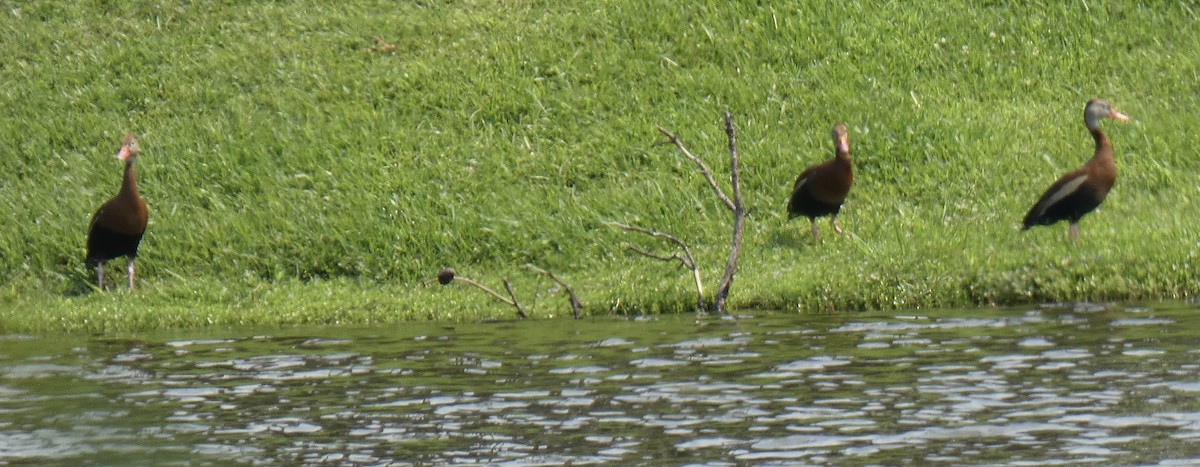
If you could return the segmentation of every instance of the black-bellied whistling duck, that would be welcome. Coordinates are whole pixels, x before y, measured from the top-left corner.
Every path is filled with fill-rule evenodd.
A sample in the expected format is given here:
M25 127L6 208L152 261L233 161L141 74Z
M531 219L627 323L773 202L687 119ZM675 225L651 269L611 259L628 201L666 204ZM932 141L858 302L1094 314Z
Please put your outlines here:
M842 123L834 125L832 132L835 150L835 157L822 163L810 166L800 174L795 182L788 206L789 220L803 215L810 219L813 241L819 241L819 234L815 218L828 215L832 226L836 233L841 234L843 229L837 224L836 218L853 182L853 174L847 129Z
M1023 223L1023 230L1027 230L1036 225L1050 225L1064 219L1069 222L1069 236L1072 241L1077 240L1079 230L1078 223L1081 217L1097 208L1104 200L1116 181L1117 170L1110 141L1100 129L1100 121L1108 117L1122 122L1130 119L1112 108L1106 101L1099 99L1091 99L1085 107L1085 123L1095 142L1095 149L1093 157L1081 167L1063 176L1051 185L1025 216Z
M134 264L138 251L139 244L147 226L148 210L145 202L139 195L136 184L135 161L139 151L138 143L135 135L131 133L125 136L116 158L125 163L124 177L118 194L100 207L92 217L88 233L86 265L96 268L99 288L104 289L104 261L123 256L128 257L127 271L130 290L134 287Z

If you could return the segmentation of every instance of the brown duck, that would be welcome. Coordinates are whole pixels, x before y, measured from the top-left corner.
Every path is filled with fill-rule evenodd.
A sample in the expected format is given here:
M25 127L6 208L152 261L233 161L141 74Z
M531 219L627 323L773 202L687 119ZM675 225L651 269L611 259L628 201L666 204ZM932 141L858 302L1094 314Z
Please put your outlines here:
M812 236L815 242L820 239L815 218L829 215L831 224L836 233L841 234L843 229L838 225L836 218L853 183L853 172L846 126L840 123L835 125L832 130L835 152L835 156L830 160L810 166L801 173L794 184L788 206L789 220L796 217L804 216L810 219Z
M1073 241L1078 238L1079 230L1078 223L1080 218L1096 209L1104 200L1115 183L1117 175L1117 168L1114 160L1112 145L1100 128L1100 121L1107 118L1125 122L1130 118L1114 109L1105 101L1100 99L1091 99L1085 107L1085 123L1095 142L1095 149L1093 157L1081 167L1064 175L1052 184L1025 216L1023 223L1023 230L1027 230L1036 225L1050 225L1062 220L1069 221L1069 236Z
M99 288L104 289L104 261L123 256L128 258L127 268L128 284L131 290L134 286L135 278L134 265L138 252L138 247L147 227L148 215L147 205L138 193L136 180L135 163L139 150L136 136L132 133L125 136L115 158L125 163L123 180L118 194L100 207L92 217L88 234L86 264L96 269Z

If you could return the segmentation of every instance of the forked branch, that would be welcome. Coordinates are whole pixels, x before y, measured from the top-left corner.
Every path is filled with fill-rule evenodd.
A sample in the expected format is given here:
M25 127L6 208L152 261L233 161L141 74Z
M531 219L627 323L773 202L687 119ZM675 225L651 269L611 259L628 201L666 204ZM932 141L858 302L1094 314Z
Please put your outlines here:
M725 306L737 268L744 228L745 212L740 185L740 172L738 154L736 146L736 134L731 112L724 113L724 119L730 157L730 176L733 195L732 199L720 188L707 165L687 149L678 136L659 125L658 130L665 135L682 152L685 157L697 164L706 180L718 198L733 214L733 228L730 251L728 256L724 274L719 284L715 298L715 308L718 313L725 313Z
M691 153L685 146L680 138L673 133L659 125L658 130L666 136L684 155L687 158L698 165L703 175L716 195L725 205L728 209L732 211L736 208L735 204L724 192L719 186L713 176L711 171L708 167L702 160Z
M650 258L665 262L677 261L684 267L688 269L695 269L696 265L694 263L689 257L676 254L668 255L661 255L650 252L630 243L625 243L624 245L626 249Z
M514 291L508 278L503 276L502 281L505 288L511 298L511 305L515 307L520 318L527 318L527 315L522 308L518 302L515 295Z
M481 290L502 302L514 307L517 311L519 318L527 318L527 315L518 302L512 289L510 282L506 277L502 279L510 298L505 297L494 290L476 281L469 278L457 275L453 268L444 268L438 271L436 279L427 281L423 284L428 285L435 280L442 285L447 285L453 282L460 282L472 286Z
M707 182L717 197L733 215L733 228L730 252L728 256L724 274L719 284L715 300L715 310L719 313L725 313L725 305L736 273L743 235L746 211L745 212L740 184L740 171L733 118L731 112L725 112L724 119L730 157L730 177L733 194L732 199L721 189L708 166L698 157L691 153L677 135L661 126L657 127L658 131L667 137L671 143L679 149L685 157L696 164ZM696 285L699 311L705 311L703 284L698 265L688 245L676 236L653 230L609 221L610 226L654 236L672 242L680 248L683 254L664 255L656 254L635 246L626 244L626 248L641 255L662 261L677 261L692 272Z
M560 279L551 272L529 263L524 266L536 272L544 275L555 282L565 290L568 295L572 311L573 317L580 320L582 305L582 303L569 285Z
M624 230L641 233L669 241L677 246L682 252L682 256L676 254L668 256L655 254L630 244L626 244L627 249L644 256L662 261L677 261L691 272L696 286L698 310L702 312L706 310L704 296L703 283L699 269L690 247L686 242L676 236L662 232L616 222L607 222L608 225Z
M733 215L733 223L732 242L724 274L719 284L715 299L715 306L719 313L725 313L725 302L728 297L737 268L737 264L740 253L744 227L745 213L740 185L740 173L738 155L736 147L736 135L731 113L727 111L724 116L729 145L731 176L731 183L734 196L732 209Z

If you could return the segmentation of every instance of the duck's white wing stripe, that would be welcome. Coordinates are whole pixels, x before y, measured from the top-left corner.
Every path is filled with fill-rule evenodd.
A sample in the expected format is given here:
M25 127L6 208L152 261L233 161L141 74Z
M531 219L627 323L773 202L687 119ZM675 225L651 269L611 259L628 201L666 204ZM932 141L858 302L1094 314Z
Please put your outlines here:
M806 177L799 179L795 184L793 190L793 192L797 191L805 185L809 178L810 177Z
M1039 205L1038 213L1042 214L1051 206L1056 204L1066 197L1077 191L1087 180L1087 174L1084 173L1066 183Z

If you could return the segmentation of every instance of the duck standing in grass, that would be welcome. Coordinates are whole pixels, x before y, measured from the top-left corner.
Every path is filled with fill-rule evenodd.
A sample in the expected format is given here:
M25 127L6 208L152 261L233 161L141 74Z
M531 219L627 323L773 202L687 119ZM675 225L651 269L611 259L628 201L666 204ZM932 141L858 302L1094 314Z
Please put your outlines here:
M810 166L801 173L795 182L788 205L789 219L804 216L810 219L812 236L815 242L820 239L815 218L828 215L835 233L842 234L842 228L838 225L836 218L853 183L853 173L847 128L844 124L839 123L833 126L832 133L836 155L830 160Z
M148 216L147 205L138 193L134 166L139 150L136 136L132 133L125 136L116 158L125 163L123 180L118 194L100 207L93 216L90 224L87 242L86 264L96 269L99 289L104 289L104 261L123 256L128 257L127 270L129 288L133 289L135 280L134 265L139 245L147 226Z
M1103 201L1115 183L1117 170L1113 155L1112 145L1100 128L1100 121L1106 118L1122 121L1129 121L1128 117L1112 108L1106 101L1099 99L1091 99L1085 107L1085 123L1095 142L1095 149L1093 157L1081 167L1064 175L1051 185L1025 216L1023 223L1023 230L1027 230L1036 225L1050 225L1062 220L1069 221L1069 236L1072 241L1077 240L1079 232L1078 223L1081 217L1097 208Z

